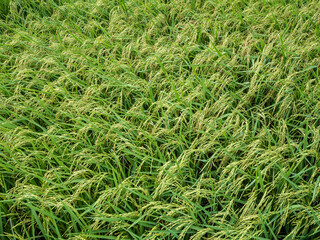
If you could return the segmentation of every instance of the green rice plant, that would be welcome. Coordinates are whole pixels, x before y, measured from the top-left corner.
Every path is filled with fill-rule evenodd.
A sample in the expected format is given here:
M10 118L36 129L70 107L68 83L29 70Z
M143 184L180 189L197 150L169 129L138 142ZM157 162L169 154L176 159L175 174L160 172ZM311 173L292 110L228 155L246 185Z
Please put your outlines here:
M319 80L320 52L320 5L314 0L279 1L233 0L114 1L98 0L12 0L1 2L0 37L0 239L243 239L320 239L320 163L319 159L320 129L320 84Z
M3 19L5 18L9 11L10 0L3 0L2 2L1 0L0 7L0 18Z

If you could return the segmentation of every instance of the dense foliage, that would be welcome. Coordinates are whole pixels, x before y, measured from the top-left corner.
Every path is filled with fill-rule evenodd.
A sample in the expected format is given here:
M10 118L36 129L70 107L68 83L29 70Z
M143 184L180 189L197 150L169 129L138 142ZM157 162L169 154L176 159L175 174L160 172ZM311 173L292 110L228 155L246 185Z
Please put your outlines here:
M106 0L1 0L0 45L0 239L235 239L320 239L320 11L319 0L175 0L171 1L147 0L110 1Z

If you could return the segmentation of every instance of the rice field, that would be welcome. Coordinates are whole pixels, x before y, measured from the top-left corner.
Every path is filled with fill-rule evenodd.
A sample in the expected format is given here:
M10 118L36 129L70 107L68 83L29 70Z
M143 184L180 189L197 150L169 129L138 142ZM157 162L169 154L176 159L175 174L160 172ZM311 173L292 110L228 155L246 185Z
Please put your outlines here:
M320 3L316 0L56 0L1 0L0 7L0 240L70 239L77 240L106 239L189 239L194 240L251 239L320 240Z

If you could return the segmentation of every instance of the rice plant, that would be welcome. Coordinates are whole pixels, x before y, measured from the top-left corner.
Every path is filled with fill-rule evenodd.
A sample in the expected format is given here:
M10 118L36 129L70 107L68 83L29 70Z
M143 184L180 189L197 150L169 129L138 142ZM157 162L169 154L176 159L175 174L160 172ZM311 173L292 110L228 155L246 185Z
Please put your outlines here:
M286 239L320 239L320 3L316 0L40 0L2 0L0 4L0 239L75 239L213 239Z

